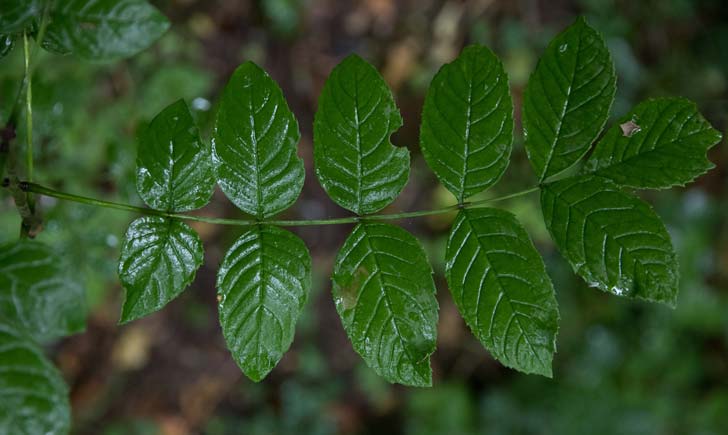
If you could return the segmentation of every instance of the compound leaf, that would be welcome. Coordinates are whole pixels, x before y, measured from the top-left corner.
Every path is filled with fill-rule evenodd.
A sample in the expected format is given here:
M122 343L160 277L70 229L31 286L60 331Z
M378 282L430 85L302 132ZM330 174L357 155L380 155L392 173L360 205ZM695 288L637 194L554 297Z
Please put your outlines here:
M296 146L300 138L297 121L288 107L281 90L265 71L252 62L246 62L236 69L223 92L216 120L213 147L213 160L220 187L230 200L244 212L262 218L271 216L289 207L298 197L303 185L305 173L303 161L296 153Z
M524 372L552 376L551 361L554 354L559 315L554 289L541 258L524 229L510 212L490 208L465 209L459 213L450 232L446 254L446 277L452 294L461 314L473 332L494 357L507 366Z
M188 108L184 100L179 100L161 111L140 134L137 162L137 190L144 201L154 209L169 211L187 211L202 207L208 203L213 191L215 182L211 161L210 147L203 144Z
M72 53L86 60L105 61L132 56L148 47L165 33L170 25L168 19L145 0L63 0L55 3L42 45L48 50L64 54Z
M435 351L438 314L438 306L432 272L423 248L413 236L401 228L392 225L379 223L362 223L357 225L342 247L337 257L333 277L333 295L339 315L354 348L375 371L389 381L414 386L430 386L431 382L430 355Z
M219 316L225 340L235 360L245 374L256 382L262 380L276 365L293 341L296 323L310 292L311 282L311 257L303 241L292 233L271 225L256 225L240 237L226 254L218 274Z
M530 78L524 94L523 117L526 150L533 168L541 181L567 169L577 162L588 150L592 142L596 139L607 120L616 89L616 78L614 66L609 52L600 34L588 25L583 18L579 19L551 41Z
M85 295L83 289L69 277L67 263L49 247L37 241L22 240L0 246L0 319L23 329L37 340L43 341L80 332L85 328Z
M495 184L502 175L508 165L513 139L513 105L509 91L508 78L499 59L486 47L473 45L465 48L457 60L443 66L435 76L428 91L423 110L420 137L422 152L427 162L439 179L461 202L465 199Z
M598 143L583 168L582 173L591 173L612 179L618 184L638 188L665 188L677 185L685 185L715 166L706 157L707 150L719 142L723 136L702 117L694 103L682 98L661 98L642 102L615 124Z
M160 309L176 297L193 281L196 271L203 262L203 246L196 232L183 222L156 216L146 216L133 221L126 232L121 251L118 270L121 281L126 290L126 296L123 304L120 322L124 323L147 315Z
M662 222L649 205L633 195L624 192L610 180L595 175L569 178L544 185L541 194L542 209L546 225L558 249L572 266L575 272L584 278L591 286L616 295L665 303L671 306L675 305L678 288L678 264L670 238Z
M402 125L402 120L390 90L377 70L357 55L351 54L333 69L322 90L314 123L314 154L316 175L331 199L339 205L359 215L373 213L390 204L404 188L409 176L409 151L405 148L394 147L388 137Z
M32 338L10 325L3 322L0 322L0 398L0 434L46 434L53 435L68 434L70 427L70 410L67 388L59 372L44 355L42 349L33 342Z
M39 18L42 14L43 4L43 0L0 0L0 33L6 34L21 33L29 26L31 25L34 19Z

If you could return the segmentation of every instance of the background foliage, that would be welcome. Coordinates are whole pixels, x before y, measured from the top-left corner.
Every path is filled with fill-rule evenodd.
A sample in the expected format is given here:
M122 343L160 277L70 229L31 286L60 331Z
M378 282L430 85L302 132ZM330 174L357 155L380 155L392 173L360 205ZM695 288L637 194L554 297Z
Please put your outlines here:
M91 315L87 332L52 345L50 353L70 387L75 432L83 434L284 433L570 433L720 433L727 423L728 389L728 153L724 143L708 154L718 168L687 189L645 193L671 232L682 268L677 309L618 298L589 289L557 254L540 219L538 198L532 195L503 204L523 222L544 257L557 292L561 321L553 380L519 374L494 362L461 321L448 293L442 264L434 264L440 311L438 349L432 360L435 389L423 390L390 386L365 366L348 344L330 296L329 272L351 226L294 229L310 248L313 259L313 291L303 310L292 349L263 384L245 380L227 352L216 318L215 273L227 248L244 230L193 224L206 246L205 261L190 289L161 312L121 328L116 325L123 296L115 270L121 236L134 215L45 199L46 229L38 238L59 249L84 283ZM325 77L342 56L355 51L379 68L391 87L405 123L391 140L412 152L411 179L391 209L433 208L450 204L451 196L428 169L417 145L419 120L427 86L440 65L451 60L465 44L476 42L489 46L505 63L518 115L527 78L550 38L581 14L604 35L616 64L618 80L613 122L647 96L681 95L697 102L702 113L720 132L728 128L728 15L720 0L602 1L409 1L273 0L250 2L154 1L173 25L155 46L128 60L100 65L80 62L76 58L42 54L33 80L37 181L68 191L139 203L134 184L137 134L161 109L184 96L206 142L211 138L213 112L232 71L245 60L255 60L279 83L301 126L300 150L308 173L300 200L285 215L316 219L344 214L316 182L311 165L313 113ZM405 228L423 240L430 260L442 259L452 215L404 222ZM517 134L511 164L500 183L486 195L517 191L537 182ZM5 119L22 74L22 49L0 60L0 115ZM0 241L15 239L19 221L10 201L2 204ZM239 213L218 191L202 214L235 216Z

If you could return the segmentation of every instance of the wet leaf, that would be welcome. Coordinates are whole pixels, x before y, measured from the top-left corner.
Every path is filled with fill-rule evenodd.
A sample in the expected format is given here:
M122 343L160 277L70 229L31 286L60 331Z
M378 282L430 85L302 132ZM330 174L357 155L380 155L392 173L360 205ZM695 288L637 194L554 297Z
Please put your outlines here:
M523 117L526 150L533 168L541 181L566 170L583 157L599 134L607 120L616 90L616 75L610 54L600 34L588 25L582 17L551 41L530 78L524 94Z
M618 184L638 188L665 188L677 185L685 185L714 167L705 154L708 149L720 142L722 135L707 122L698 111L694 103L682 98L660 98L646 101L638 105L614 125L596 146L583 168L582 173L591 173L612 179ZM626 135L624 125L629 127Z
M314 144L315 172L323 187L332 200L342 207L361 215L375 212L390 204L399 194L407 182L409 174L409 153L407 149L394 147L390 141L390 135L402 126L402 120L390 90L377 70L357 55L351 54L333 69L322 90L314 123Z
M6 56L12 49L14 45L14 39L12 35L6 35L0 34L0 59Z
M378 223L360 223L352 232L337 255L333 278L333 295L339 315L354 348L374 371L389 381L414 386L431 386L430 355L434 352L436 345L438 306L432 272L424 250L418 241L406 231L393 225Z
M144 201L154 209L169 211L186 211L200 208L207 204L211 197L215 183L212 166L210 148L203 144L188 108L184 100L179 100L161 111L140 134L137 162L137 190Z
M423 156L438 178L461 202L465 199L495 184L508 166L513 138L513 106L509 91L508 78L499 59L486 47L473 45L465 48L457 60L443 66L432 81L423 108L420 139Z
M446 277L454 300L461 314L475 335L494 357L507 366L524 372L552 376L551 361L554 354L559 315L554 289L541 258L524 229L512 214L501 210L489 208L465 209L459 213L450 232L446 255Z
M671 240L662 222L649 205L633 195L623 192L616 184L605 178L594 176L583 176L570 178L544 185L541 196L542 209L546 225L560 252L572 266L575 272L584 278L590 286L621 296L665 303L671 306L675 305L678 289L678 264Z
M260 381L274 368L293 341L296 323L310 292L311 284L311 257L303 241L292 233L271 225L256 225L241 236L228 251L218 273L219 316L225 340L236 362L251 380Z
M107 61L131 56L147 48L164 34L169 27L169 20L145 0L65 0L55 2L50 14L51 18L43 42L43 47L51 51L66 54L72 53L83 59L95 61Z
M86 308L84 291L69 275L70 269L63 259L49 247L37 241L22 240L0 246L0 320L23 329L37 340L41 341L73 334L82 331L85 327Z
M126 291L126 296L123 304L120 322L123 323L134 320L159 310L176 297L193 281L196 272L203 261L204 252L202 244L197 234L186 224L180 221L154 216L146 216L133 221L126 232L122 246L118 270L119 277Z
M31 338L8 324L4 323L7 319L1 319L0 324L0 398L0 434L46 434L53 435L68 434L70 427L70 412L67 388L59 372L44 355L42 349L34 343Z
M300 135L295 117L288 107L281 90L265 71L252 62L246 62L236 69L223 92L216 120L213 147L213 159L220 187L230 200L244 212L262 218L269 217L289 207L298 198L304 182L305 172L302 159L295 154Z

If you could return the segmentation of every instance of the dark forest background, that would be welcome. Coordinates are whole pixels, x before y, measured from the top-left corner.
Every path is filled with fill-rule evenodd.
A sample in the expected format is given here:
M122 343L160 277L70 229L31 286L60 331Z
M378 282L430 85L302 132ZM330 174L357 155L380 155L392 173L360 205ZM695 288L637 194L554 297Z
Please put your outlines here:
M42 198L47 226L39 238L63 251L87 290L90 313L88 331L55 344L49 350L70 386L75 434L198 434L723 434L728 426L728 149L724 141L709 153L717 168L688 187L644 194L667 224L681 261L681 290L677 309L614 297L587 287L557 254L541 220L537 195L501 203L520 217L544 258L557 291L562 316L553 379L520 374L496 363L467 329L451 301L443 274L444 243L452 216L434 216L400 223L423 240L436 273L440 311L437 352L433 355L434 387L425 390L387 384L366 367L350 346L331 301L329 277L336 253L352 226L347 225L293 229L310 247L314 262L314 287L291 349L267 379L257 384L245 379L226 350L217 319L215 274L223 255L242 229L196 223L206 248L205 262L190 289L160 312L125 326L117 326L123 293L115 273L120 240L133 215ZM312 123L319 92L333 65L354 51L379 68L393 92L405 122L392 141L412 151L412 169L408 186L388 211L436 208L455 202L423 162L418 143L420 113L428 84L437 69L470 43L486 44L500 56L509 75L518 126L512 162L502 181L483 196L497 196L530 187L537 182L527 161L520 132L520 102L528 77L549 40L581 14L605 36L617 67L618 83L613 119L645 98L671 95L692 98L709 121L724 133L728 127L728 8L723 0L484 0L462 1L406 0L275 0L241 1L164 0L153 2L171 19L172 29L152 48L128 60L104 65L83 63L75 58L42 53L33 80L37 182L70 192L140 204L133 182L137 131L161 109L182 96L188 101L205 137L209 141L218 95L237 64L254 59L279 83L302 128L299 152L306 161L307 177L301 198L284 216L309 219L347 215L325 196L312 171ZM0 118L4 118L22 76L22 49L0 61ZM20 222L9 199L0 205L0 241L14 240ZM199 213L212 216L241 217L219 191L211 204Z

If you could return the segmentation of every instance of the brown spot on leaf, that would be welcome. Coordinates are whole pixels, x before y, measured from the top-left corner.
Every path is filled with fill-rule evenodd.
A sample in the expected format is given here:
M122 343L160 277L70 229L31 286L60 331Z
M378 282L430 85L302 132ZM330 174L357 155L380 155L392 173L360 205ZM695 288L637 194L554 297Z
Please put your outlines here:
M630 137L641 130L641 127L632 120L631 120L619 125L622 131L624 137Z
M361 285L363 284L370 273L364 265L361 265L354 273L351 278L344 283L338 281L339 287L339 300L343 309L348 310L353 308L356 306Z

